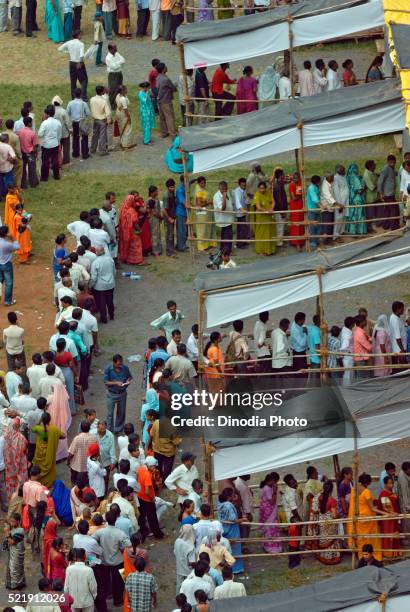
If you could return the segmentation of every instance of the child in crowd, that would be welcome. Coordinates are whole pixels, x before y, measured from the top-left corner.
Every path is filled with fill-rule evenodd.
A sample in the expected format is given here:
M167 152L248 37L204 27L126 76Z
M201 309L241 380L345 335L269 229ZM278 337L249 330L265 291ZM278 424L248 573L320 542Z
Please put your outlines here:
M25 212L24 209L23 204L18 204L15 209L14 222L14 230L16 234L16 238L20 246L18 253L19 257L19 262L23 264L27 263L31 254L32 248L31 233L31 229L29 222L32 216Z
M230 256L230 254L229 250L225 249L223 249L221 253L221 257L222 261L219 267L219 269L228 269L235 268L238 266Z
M156 68L161 61L158 59L153 59L151 62L152 68L148 75L148 82L150 87L151 93L152 104L156 115L159 115L159 111L158 104L157 100L158 92L156 84L156 80L158 76L158 72Z

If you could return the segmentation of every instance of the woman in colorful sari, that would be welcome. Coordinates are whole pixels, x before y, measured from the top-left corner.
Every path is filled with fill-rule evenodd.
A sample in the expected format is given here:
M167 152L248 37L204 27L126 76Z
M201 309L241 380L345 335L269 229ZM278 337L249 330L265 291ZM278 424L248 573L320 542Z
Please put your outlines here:
M233 488L229 487L223 490L219 496L217 506L218 520L222 522L223 528L223 536L229 540L240 538L240 523L248 521L246 517L239 519L236 508L232 501L234 496L234 492ZM232 567L233 574L244 573L244 563L242 558L237 558L237 556L242 554L241 542L230 542L232 555L236 558L235 562Z
M16 240L16 236L14 234L14 219L16 208L16 206L23 203L22 197L19 190L16 186L9 186L5 200L4 225L8 226L10 232Z
M371 475L364 473L359 477L359 484L353 487L351 492L348 517L353 520L355 505L355 496L358 495L358 499L359 517L373 517L378 514L383 515L389 514L374 507L374 498L368 487L371 485ZM381 544L381 539L377 536L379 532L378 522L375 520L366 521L362 520L356 523L357 539L357 547L360 552L364 544L371 544L375 550L374 556L378 561L382 561ZM353 530L353 525L350 521L347 525L347 533L352 536ZM355 544L353 538L349 538L349 547L352 548ZM375 537L367 538L364 534L369 534Z
M246 100L246 102L237 102L237 114L242 114L258 110L257 93L258 83L257 79L253 75L253 70L252 66L246 66L243 70L243 76L238 81L236 95L237 100Z
M217 5L219 9L225 9L223 10L218 10L218 20L233 18L234 16L234 10L232 7L231 1L229 0L217 0ZM227 9L231 9L232 10L227 10Z
M292 181L289 186L289 192L290 198L289 202L290 218L289 217L290 223L289 234L293 237L297 237L304 236L305 230L303 223L304 219L303 206L303 192L300 172L294 172L292 176ZM304 245L305 241L301 239L290 240L290 244L300 251Z
M61 384L55 384L53 388L53 393L47 397L47 410L51 417L50 423L66 434L71 424L72 418L69 405L69 397L65 387ZM56 455L56 462L68 458L68 450L67 437L60 439Z
M213 213L208 209L213 207L212 198L209 192L206 188L206 178L202 176L197 178L197 182L194 193L194 200L196 209L195 214L195 226L197 242L197 247L198 251L204 251L217 246L217 242L212 240L213 236L214 226L212 223L213 219Z
M140 124L140 128L143 135L143 144L148 145L152 143L151 135L152 129L154 129L156 125L155 117L155 113L152 101L152 93L149 82L146 81L139 84L141 90L138 95L139 103Z
M303 488L303 509L304 521L308 521L313 522L318 520L319 516L319 497L323 489L323 485L318 479L318 470L313 466L309 466L306 471L307 475L307 480ZM314 524L306 525L306 536L317 536L319 532L319 526ZM305 548L310 549L316 549L317 544L317 540L307 540L305 543Z
M257 254L268 255L274 254L276 250L276 244L273 240L276 235L276 226L274 225L272 215L267 213L273 211L273 201L271 191L267 189L267 185L265 181L261 181L258 186L258 190L253 197L251 204L251 225L253 225L255 237L255 251Z
M204 349L204 355L207 360L204 371L206 379L207 388L209 392L216 393L223 390L225 386L224 369L224 357L221 349L222 335L218 332L212 332L209 340Z
M349 187L349 206L348 213L346 217L346 234L363 235L367 233L367 226L365 220L365 209L363 206L365 203L365 192L366 186L362 178L358 173L359 169L357 164L352 164L348 167L347 176L347 180Z
M258 89L257 94L258 100L265 101L271 101L275 100L278 88L280 76L271 65L268 65L259 80ZM264 104L262 108L266 107Z
M47 26L48 38L57 43L64 42L65 39L63 22L62 13L60 5L59 0L46 0L45 9L45 22Z
M72 416L76 414L76 410L74 394L75 382L78 382L79 376L79 369L76 361L70 352L66 350L66 342L64 338L59 338L56 342L56 349L57 349L54 361L61 369L63 374L67 391L67 398Z
M378 500L379 508L392 517L391 520L386 520L380 521L380 530L382 534L400 535L400 528L399 521L393 517L400 513L397 493L394 492L394 481L390 476L386 476L383 480L384 486L379 496ZM399 538L391 538L386 537L381 538L383 551L383 556L389 558L401 556L400 549L401 543Z
M19 590L25 587L26 583L24 567L25 549L25 542L24 544L25 535L24 530L21 526L21 515L17 513L13 513L8 520L8 524L5 528L5 532L8 555L6 575L6 588L12 590Z
M275 471L266 476L264 480L260 484L261 491L260 504L260 523L274 523L278 522L278 488L277 484L279 480L279 476ZM276 553L282 551L282 546L280 541L269 541L269 538L279 537L280 535L279 527L273 526L270 525L261 529L263 535L268 539L263 544L263 549L269 553Z
M127 96L127 86L121 85L118 90L115 100L116 112L116 119L118 123L120 138L120 142L122 149L129 149L136 146L136 139L133 133L131 115L129 109L129 100Z
M21 203L16 206L13 224L14 227L13 234L20 246L18 251L19 263L23 264L27 263L31 255L32 247L31 232L31 228L28 222L28 218Z
M135 207L135 196L130 194L125 199L120 211L119 220L119 259L124 263L135 265L142 265L144 260L142 252L141 231L139 224L139 215Z
M213 4L213 0L199 0L199 5L198 22L209 21L214 20Z
M16 416L8 424L4 437L4 452L5 474L5 482L7 498L9 499L16 490L28 480L27 459L26 453L28 444L27 440L20 431L20 419Z
M130 19L129 4L128 0L116 0L117 13L118 25L118 36L124 37L128 39L132 39L130 28Z
M71 526L73 522L72 512L70 502L70 491L64 484L61 480L56 480L52 488L52 498L54 502L55 512L57 516L61 523L67 526Z
M51 424L51 416L48 412L44 412L41 418L40 425L33 426L32 431L37 434L36 446L33 460L33 464L38 465L41 471L40 482L46 487L50 488L56 479L56 455L60 439L64 439L67 435L58 428Z
M181 174L184 172L184 168L182 156L182 150L180 144L180 137L176 136L171 146L167 151L165 155L165 161L167 166L170 171L177 174ZM187 168L188 172L193 172L193 158L191 154L187 153Z
M391 362L391 356L387 355L392 352L392 346L391 342L389 321L386 315L380 315L377 320L373 329L372 340L372 353L375 355L374 360L374 366L380 366L374 369L374 376L380 377L381 376L388 376L392 373ZM379 367L384 365L386 367Z
M328 565L332 565L340 563L341 559L341 553L332 549L340 549L340 544L338 538L338 523L332 523L331 520L338 518L337 505L336 499L332 495L333 487L333 483L328 480L323 484L323 492L319 497L319 521L327 521L324 523L319 523L319 535L318 548L322 551L316 555L318 560L322 563Z
M143 199L135 189L129 193L134 196L135 202L135 208L139 216L138 224L141 231L140 238L141 236L142 250L143 256L149 255L152 251L152 243L150 229L149 218L147 210Z
M147 448L149 439L149 434L148 429L150 425L150 421L148 420L147 415L148 410L152 410L159 414L159 402L158 395L155 389L149 389L146 394L145 401L141 408L140 418L142 431L142 441L145 449Z

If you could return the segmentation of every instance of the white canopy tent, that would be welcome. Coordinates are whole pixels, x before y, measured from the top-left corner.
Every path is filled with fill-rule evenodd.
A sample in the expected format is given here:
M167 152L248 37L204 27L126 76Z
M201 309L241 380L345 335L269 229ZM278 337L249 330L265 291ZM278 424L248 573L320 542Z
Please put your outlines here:
M399 82L395 79L387 80L329 92L311 97L291 99L245 115L229 117L217 122L180 129L181 146L183 151L193 155L194 172L204 172L247 162L296 149L368 137L387 133L402 132L405 127L405 112Z
M191 68L247 59L279 52L289 48L290 28L293 36L293 48L345 36L380 27L385 26L382 0L304 0L289 6L278 7L268 12L226 20L190 24L177 28L177 41L183 44L186 68Z

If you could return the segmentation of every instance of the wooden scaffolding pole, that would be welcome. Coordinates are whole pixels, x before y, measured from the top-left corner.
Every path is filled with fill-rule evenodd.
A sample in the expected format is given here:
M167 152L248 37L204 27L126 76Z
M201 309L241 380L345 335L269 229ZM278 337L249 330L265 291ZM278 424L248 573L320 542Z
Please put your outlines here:
M287 53L285 50L285 69L289 69L289 76L291 83L291 97L294 98L296 91L296 85L294 75L294 56L293 37L293 33L292 28L293 18L289 12L287 17L288 25L288 31L289 49ZM300 172L299 151L300 150L296 149L294 151L295 156L295 160L297 171Z
M317 301L318 309L318 313L320 317L320 336L321 340L320 347L320 380L322 386L327 382L327 371L326 373L327 365L327 324L325 318L324 306L323 291L322 276L324 272L320 267L316 271L318 279L319 293Z
M302 188L302 193L304 222L305 248L306 252L310 252L309 228L308 224L307 209L306 196L305 167L304 144L304 127L302 122L298 122L297 127L299 129L300 141L300 161L299 170L301 178Z
M212 459L212 445L206 443L204 438L202 436L201 440L201 444L203 451L204 475L206 486L206 494L207 502L211 508L211 515L212 517L214 512L213 503L213 482Z
M187 212L187 217L188 225L187 223L189 250L191 256L195 262L196 256L196 250L194 237L194 233L192 219L192 211L190 189L190 184L186 153L183 150L182 155L184 173L185 201Z
M353 515L352 530L352 535L353 543L352 547L355 551L357 548L357 519L359 515L358 477L359 471L359 455L358 451L357 428L355 417L353 415L353 439L354 443L353 462L352 466L353 470L353 480L355 492L354 501ZM355 569L357 560L356 552L352 552L352 569Z

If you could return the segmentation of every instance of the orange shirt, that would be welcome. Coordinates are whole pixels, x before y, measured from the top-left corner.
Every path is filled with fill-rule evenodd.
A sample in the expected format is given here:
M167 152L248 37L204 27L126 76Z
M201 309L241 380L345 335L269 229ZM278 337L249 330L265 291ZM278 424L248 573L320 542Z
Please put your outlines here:
M208 350L206 356L210 363L205 367L205 372L209 377L213 378L217 378L222 375L214 365L218 363L222 371L224 370L224 359L222 351L219 346L211 346Z
M152 474L144 464L138 471L138 482L141 489L138 493L138 497L142 500L152 502L154 497L155 497L155 493L153 485ZM149 489L149 495L146 494L146 490L147 486Z
M372 344L368 336L364 330L360 326L356 326L353 330L353 345L354 361L368 361L369 359L368 354L372 352Z

